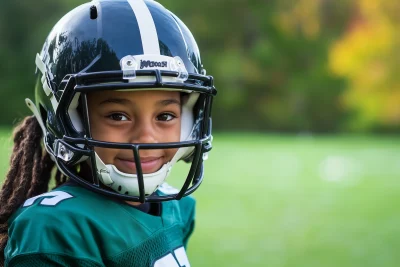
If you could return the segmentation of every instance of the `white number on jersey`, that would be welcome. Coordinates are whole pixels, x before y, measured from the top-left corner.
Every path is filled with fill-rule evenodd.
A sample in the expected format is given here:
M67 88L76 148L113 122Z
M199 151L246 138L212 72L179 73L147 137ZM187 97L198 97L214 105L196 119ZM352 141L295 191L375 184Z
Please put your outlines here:
M156 261L153 266L156 267L190 267L190 264L186 253L184 247L181 247L177 249L172 253L170 253Z
M29 199L24 202L23 207L27 207L33 205L35 201L39 198L45 197L41 200L40 205L50 206L54 206L61 202L62 201L73 197L73 196L65 192L61 191L53 191L36 196Z

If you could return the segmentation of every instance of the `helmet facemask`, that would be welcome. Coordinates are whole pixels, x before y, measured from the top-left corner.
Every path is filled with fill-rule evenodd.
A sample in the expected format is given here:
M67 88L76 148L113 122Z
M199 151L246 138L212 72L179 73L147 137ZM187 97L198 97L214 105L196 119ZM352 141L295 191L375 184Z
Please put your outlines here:
M67 133L60 139L55 138L53 145L46 146L49 153L53 154L59 168L62 172L76 182L106 194L120 197L124 199L143 202L148 201L159 201L173 199L178 199L193 192L200 184L203 177L203 158L207 158L207 153L211 148L210 115L211 109L211 99L215 91L212 84L212 78L200 75L187 75L187 81L182 81L180 77L181 73L157 68L150 70L137 70L134 79L124 77L124 71L103 74L103 76L98 73L71 75L59 100L57 114ZM181 138L180 142L157 144L113 143L92 139L90 129L90 121L87 102L87 93L102 90L134 91L149 90L157 90L178 91L188 95L182 103ZM126 149L131 151L137 167L137 174L123 173L113 165L104 163L95 151L96 146L113 149ZM174 164L180 160L184 160L192 164L189 173L181 190L167 196L161 196L152 194L167 178ZM174 157L155 173L142 174L139 152L146 149L174 149L178 149ZM91 167L92 174L89 180L85 177L80 177L76 171L74 165L87 161ZM100 185L108 186L112 191L105 189ZM166 76L167 83L163 81ZM82 108L80 112L78 106Z

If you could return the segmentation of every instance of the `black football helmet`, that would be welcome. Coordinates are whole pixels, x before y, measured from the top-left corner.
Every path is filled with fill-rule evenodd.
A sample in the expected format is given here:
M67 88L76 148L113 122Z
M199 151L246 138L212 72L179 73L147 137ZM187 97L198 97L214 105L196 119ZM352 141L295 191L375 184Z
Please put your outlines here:
M201 61L198 47L190 31L181 20L157 2L150 0L96 0L82 5L67 13L54 27L46 39L41 53L36 55L36 65L37 81L35 89L35 103L26 98L26 103L38 120L43 130L45 148L62 172L76 182L87 188L106 195L139 202L156 202L180 198L190 194L198 188L203 178L204 161L212 147L211 118L212 99L216 94L212 76L207 76ZM182 106L181 137L180 142L170 143L116 143L92 139L87 104L87 93L101 90L171 90L183 92L189 96ZM96 147L115 149L126 149L132 151L137 168L137 174L122 173L112 165L104 164L95 151ZM178 149L173 159L155 173L143 174L140 162L139 151L143 149L173 149ZM192 164L182 188L176 191L169 190L169 194L156 194L156 190L163 184L173 165L181 159ZM81 177L75 165L86 161L91 168L91 177Z

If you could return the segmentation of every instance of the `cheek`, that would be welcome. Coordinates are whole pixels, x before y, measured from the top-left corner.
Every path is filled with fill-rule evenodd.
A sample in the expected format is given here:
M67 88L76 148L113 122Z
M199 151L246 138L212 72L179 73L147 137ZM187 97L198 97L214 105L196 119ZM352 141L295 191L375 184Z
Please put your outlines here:
M163 142L179 142L181 138L180 139L181 131L181 124L179 120L179 123L178 123L172 127L162 134L163 138L164 138Z
M125 135L120 132L113 130L108 130L106 129L108 128L103 126L101 130L102 131L92 131L92 138L95 140L118 143L122 142L122 143L127 141L123 140ZM120 149L113 149L109 148L95 147L95 151L101 159L105 164L112 164L116 156L120 153ZM132 152L132 156L133 158L133 154Z
M154 125L153 132L153 136L154 140L158 143L179 142L180 140L181 125L180 120L178 121L172 125L158 124L158 123Z
M173 129L171 129L171 130L167 136L169 137L168 140L163 141L166 142L179 142L180 140L181 131L180 122L179 125ZM178 150L178 148L174 148L176 149L166 149L165 152L166 158L167 160L165 161L169 161L171 160Z
M126 129L111 127L105 124L101 125L95 125L94 123L94 127L91 127L91 134L93 139L101 141L112 142L121 142L123 143L128 142L129 133Z
M164 158L164 164L172 160L172 159L175 155L178 150L178 148L174 149L165 149L164 152L165 157Z
M105 164L109 164L113 162L113 159L116 153L117 153L116 151L112 149L102 148L97 147L96 146L95 151L100 158Z
M121 153L125 154L125 156L130 157L133 159L133 152L127 151L125 152L117 149L103 148L97 147L96 146L95 151L102 161L106 164L114 164L114 162L118 155L121 155Z

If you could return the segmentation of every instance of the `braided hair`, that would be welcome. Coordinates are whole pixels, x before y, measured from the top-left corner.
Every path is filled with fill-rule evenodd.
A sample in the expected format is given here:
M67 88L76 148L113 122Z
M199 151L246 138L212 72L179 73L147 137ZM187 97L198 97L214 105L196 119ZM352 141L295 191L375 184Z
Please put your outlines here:
M34 116L29 116L24 119L15 129L13 133L13 139L14 145L10 160L10 166L0 193L0 266L4 265L4 251L8 238L8 226L7 222L10 217L22 204L27 199L38 195L48 191L49 183L55 163L51 160L50 156L43 148L41 144L43 134L40 125ZM56 185L57 187L66 181L66 177L57 170L55 175Z

